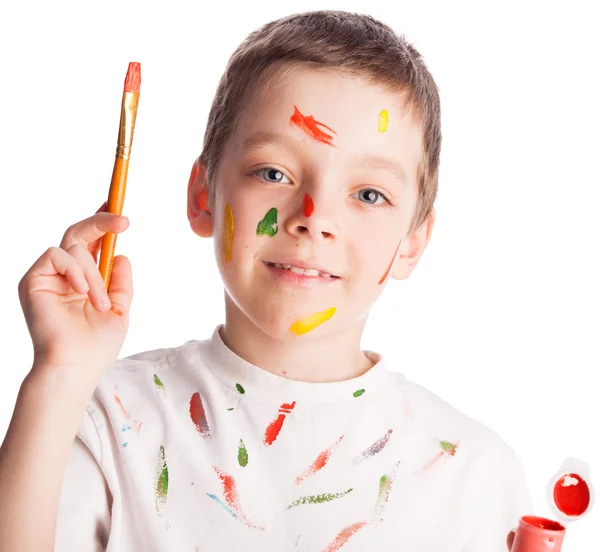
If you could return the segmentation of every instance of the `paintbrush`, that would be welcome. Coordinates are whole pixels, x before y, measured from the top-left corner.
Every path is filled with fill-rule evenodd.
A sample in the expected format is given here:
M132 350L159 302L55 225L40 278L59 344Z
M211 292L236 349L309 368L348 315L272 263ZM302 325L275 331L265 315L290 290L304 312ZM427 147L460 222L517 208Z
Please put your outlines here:
M122 100L118 142L106 209L109 213L121 215L124 203L129 163L139 98L141 80L140 63L130 61L125 80ZM118 234L107 232L102 239L100 256L98 268L108 290L111 278L117 235Z

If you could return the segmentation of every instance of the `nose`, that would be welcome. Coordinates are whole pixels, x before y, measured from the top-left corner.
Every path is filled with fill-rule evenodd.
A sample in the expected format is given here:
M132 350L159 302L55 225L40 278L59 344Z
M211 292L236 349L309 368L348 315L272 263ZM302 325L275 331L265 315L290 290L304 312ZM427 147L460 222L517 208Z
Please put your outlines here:
M294 212L286 222L285 227L289 233L299 238L303 236L328 243L332 243L335 239L338 233L335 218L332 213L332 209L328 209L324 200L314 200L314 209L306 209L306 198L299 202L298 206Z

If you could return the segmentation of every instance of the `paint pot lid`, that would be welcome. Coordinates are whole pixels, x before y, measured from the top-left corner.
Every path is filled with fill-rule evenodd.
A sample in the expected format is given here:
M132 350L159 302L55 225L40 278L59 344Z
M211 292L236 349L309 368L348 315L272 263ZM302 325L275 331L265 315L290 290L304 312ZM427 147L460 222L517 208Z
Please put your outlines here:
M582 518L591 511L594 501L594 490L591 482L589 466L585 462L569 456L563 462L560 468L550 480L547 487L547 501L552 511L559 521L565 525L571 522Z

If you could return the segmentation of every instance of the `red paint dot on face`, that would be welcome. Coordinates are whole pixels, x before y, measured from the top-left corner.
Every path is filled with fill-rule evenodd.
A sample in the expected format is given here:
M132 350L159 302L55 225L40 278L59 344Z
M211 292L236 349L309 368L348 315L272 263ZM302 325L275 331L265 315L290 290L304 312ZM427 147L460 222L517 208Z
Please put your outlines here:
M303 210L304 214L307 218L311 216L314 210L314 203L311 197L307 194L304 195L303 204Z
M525 516L522 518L525 523L543 529L560 531L565 530L565 527L559 523L555 521L540 517L534 516Z
M584 514L588 507L590 502L590 491L588 485L579 475L571 473L564 476L554 485L554 500L558 508L565 514L569 516L578 516Z

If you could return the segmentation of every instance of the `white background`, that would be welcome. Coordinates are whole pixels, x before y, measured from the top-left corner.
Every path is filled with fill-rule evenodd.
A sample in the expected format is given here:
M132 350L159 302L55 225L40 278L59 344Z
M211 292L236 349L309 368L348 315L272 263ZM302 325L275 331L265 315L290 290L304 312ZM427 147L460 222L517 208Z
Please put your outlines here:
M215 264L211 240L198 239L189 228L186 215L186 189L192 162L199 153L211 101L228 57L247 34L267 21L298 11L328 8L365 12L383 20L408 39L423 56L441 91L443 138L437 220L429 247L408 282L392 281L373 310L361 346L381 352L398 369L469 415L492 427L518 454L524 464L537 515L553 517L545 501L545 485L567 455L587 461L596 477L600 476L600 409L598 400L600 276L598 257L600 186L598 170L600 116L598 86L599 36L592 4L532 2L473 3L385 0L271 2L260 0L234 5L224 2L121 2L4 4L0 12L0 181L2 188L0 299L1 348L0 437L5 435L21 380L31 367L32 347L17 295L17 282L49 245L58 245L67 226L94 213L106 198L113 165L123 82L129 60L142 63L142 88L124 211L132 224L117 242L117 254L126 254L132 262L135 286L130 329L120 356L206 337L224 317L221 282ZM600 507L568 530L563 552L596 550Z

